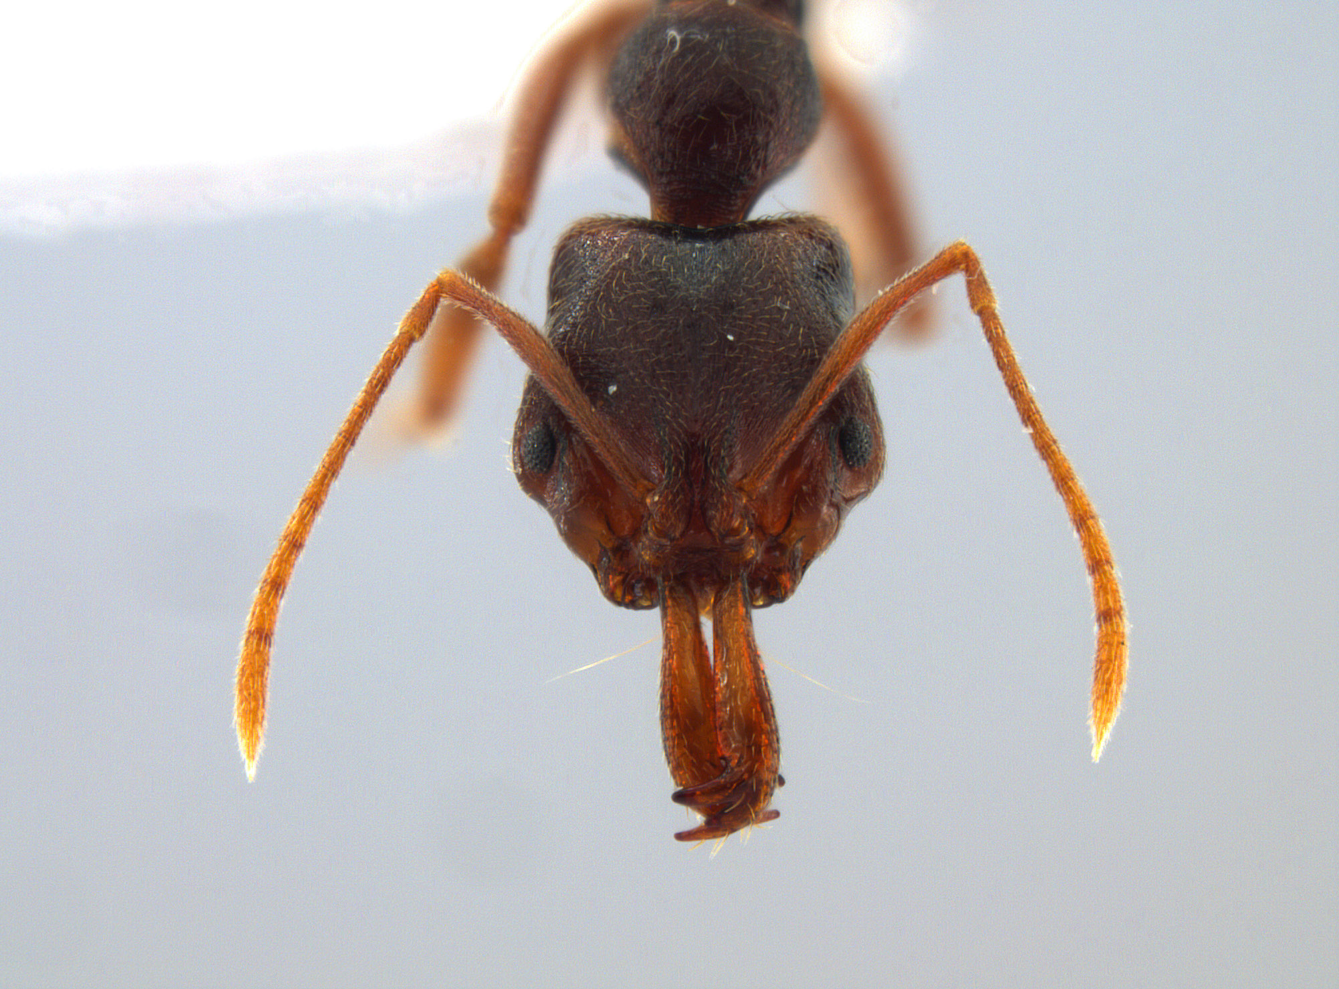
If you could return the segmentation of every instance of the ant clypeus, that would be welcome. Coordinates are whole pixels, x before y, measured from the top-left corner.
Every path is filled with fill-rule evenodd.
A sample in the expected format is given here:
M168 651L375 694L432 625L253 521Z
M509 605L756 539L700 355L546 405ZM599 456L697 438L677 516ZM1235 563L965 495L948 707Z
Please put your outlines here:
M412 345L429 336L418 410L425 423L439 423L452 411L482 320L498 331L530 369L514 434L512 460L521 488L547 508L568 546L589 565L603 594L618 606L661 610L663 637L660 702L664 747L679 801L704 819L678 839L718 838L779 816L768 804L781 780L776 722L750 611L789 598L810 564L832 541L846 512L878 483L884 464L883 433L861 359L896 313L927 288L960 272L1007 389L1070 515L1091 579L1098 625L1091 723L1096 758L1116 715L1126 668L1126 623L1116 571L1099 519L1033 399L1004 334L991 288L971 247L959 241L887 288L853 318L853 269L835 229L810 215L747 220L760 194L799 159L813 138L824 108L848 147L855 195L867 201L870 226L859 243L889 278L908 267L912 243L894 179L875 142L869 119L839 82L815 71L799 33L803 0L659 0L657 4L606 5L550 46L524 82L501 176L488 216L493 232L454 269L441 272L403 319L305 491L260 582L250 614L237 675L236 724L249 775L254 773L264 725L269 654L280 601L310 528L359 433ZM652 219L601 217L580 221L559 241L551 268L546 336L489 293L499 282L509 242L527 220L544 149L578 68L608 63L613 153L648 189ZM704 614L713 622L711 654L699 621Z

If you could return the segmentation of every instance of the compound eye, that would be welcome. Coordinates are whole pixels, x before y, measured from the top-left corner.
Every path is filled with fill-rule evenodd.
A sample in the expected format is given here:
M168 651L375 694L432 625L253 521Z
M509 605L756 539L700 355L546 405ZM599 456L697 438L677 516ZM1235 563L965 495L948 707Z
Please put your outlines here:
M524 473L531 474L546 474L551 470L557 458L558 448L558 439L548 420L542 420L531 427L520 442L519 461Z
M851 416L843 421L837 432L837 445L846 464L851 470L858 470L866 466L874 456L874 437L870 427L862 418Z

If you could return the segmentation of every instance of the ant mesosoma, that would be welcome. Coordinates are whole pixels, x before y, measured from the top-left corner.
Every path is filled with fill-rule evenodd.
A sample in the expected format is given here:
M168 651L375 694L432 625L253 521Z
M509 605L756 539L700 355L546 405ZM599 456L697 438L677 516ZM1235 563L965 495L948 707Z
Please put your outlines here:
M865 113L838 81L816 72L800 34L802 0L660 0L648 11L644 3L604 7L550 46L525 80L489 220L493 232L454 269L441 272L407 313L304 492L260 583L249 617L237 675L236 725L250 776L262 742L270 649L280 601L317 513L365 423L414 342L429 336L419 410L424 422L440 422L452 412L481 324L491 324L529 368L511 454L521 488L549 511L569 548L589 565L603 594L617 606L661 610L663 640L660 700L664 746L678 801L704 819L679 840L713 839L779 816L769 805L781 777L777 724L751 618L752 610L789 599L809 565L833 540L848 509L871 491L885 466L882 430L862 358L896 313L931 285L960 272L1006 387L1070 515L1091 579L1098 627L1091 724L1096 759L1117 713L1126 667L1126 621L1116 570L1100 521L1034 401L1005 336L991 288L971 247L956 242L891 285L854 317L853 275L847 249L835 229L811 215L748 220L759 196L805 153L825 111L850 145L855 194L870 200L866 251L894 275L907 268L912 245L898 191ZM579 67L608 62L613 153L651 195L651 219L600 217L580 221L561 238L551 267L546 335L494 297L510 241L527 220L545 146ZM710 617L714 642L709 653L700 622Z

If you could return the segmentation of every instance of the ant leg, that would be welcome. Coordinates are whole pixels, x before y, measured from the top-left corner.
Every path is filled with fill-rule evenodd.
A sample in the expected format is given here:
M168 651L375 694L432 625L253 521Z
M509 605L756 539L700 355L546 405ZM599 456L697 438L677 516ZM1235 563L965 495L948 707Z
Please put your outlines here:
M950 275L961 272L965 277L969 303L979 320L1010 397L1063 502L1080 542L1093 593L1097 637L1091 715L1094 761L1098 759L1119 709L1127 668L1127 624L1120 584L1110 546L1096 511L1045 420L1013 352L998 313L997 302L977 255L970 246L960 240L890 286L853 319L836 341L759 458L738 483L742 494L749 500L764 488L786 457L808 433L819 414L858 365L891 318L920 293Z
M922 255L904 177L865 101L832 70L820 68L825 127L820 133L820 168L839 173L833 181L823 181L824 195L832 194L831 209L850 246L859 296L865 300L909 271ZM893 332L908 340L922 339L930 333L934 310L930 297L922 297L903 314Z
M457 269L491 292L498 289L512 238L525 226L532 206L544 154L574 82L583 66L611 61L614 44L645 15L647 4L622 2L601 8L551 42L527 73L516 98L517 109L508 136L501 173L488 212L491 233L463 258ZM458 405L465 377L481 336L482 324L465 311L446 307L438 313L429 330L418 391L411 417L411 428L417 432L430 431L448 421Z
M621 439L597 413L560 356L537 329L495 297L458 272L446 269L431 283L402 320L394 336L354 402L293 511L259 583L248 618L236 676L235 723L249 778L254 778L256 760L262 744L271 646L281 602L297 561L331 487L373 411L414 344L424 337L444 303L460 308L495 327L609 470L615 481L628 492L642 498L653 488L649 481L639 472Z

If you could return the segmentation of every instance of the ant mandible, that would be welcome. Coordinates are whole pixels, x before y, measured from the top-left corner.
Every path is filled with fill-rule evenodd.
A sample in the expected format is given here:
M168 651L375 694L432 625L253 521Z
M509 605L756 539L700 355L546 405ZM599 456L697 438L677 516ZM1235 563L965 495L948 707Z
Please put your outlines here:
M489 221L493 231L455 269L441 272L407 313L304 492L261 579L248 620L236 681L236 725L249 776L253 777L264 726L270 648L282 594L328 490L390 380L415 342L429 338L418 412L425 423L439 423L452 412L482 323L491 324L529 368L512 445L513 466L523 490L547 509L571 550L589 565L603 594L617 606L661 610L663 640L660 701L664 746L678 801L703 818L678 840L717 838L779 816L768 806L781 779L777 724L752 624L752 610L789 599L809 565L833 540L847 511L874 488L885 464L882 430L862 358L896 313L927 288L959 272L1008 391L1070 515L1090 575L1098 627L1091 722L1096 759L1117 713L1126 669L1126 621L1116 570L1100 521L1036 404L1005 336L992 290L971 247L957 242L889 286L854 317L853 275L847 249L835 229L811 215L748 220L759 195L802 157L825 109L850 146L854 185L875 219L861 244L890 277L908 268L912 242L897 188L865 112L838 81L816 72L800 34L803 0L661 0L601 8L542 54L523 87ZM608 63L613 155L637 177L651 197L651 219L600 217L578 222L558 242L550 275L545 335L494 296L510 241L527 220L545 147L579 68ZM712 651L703 636L702 615L712 621Z

